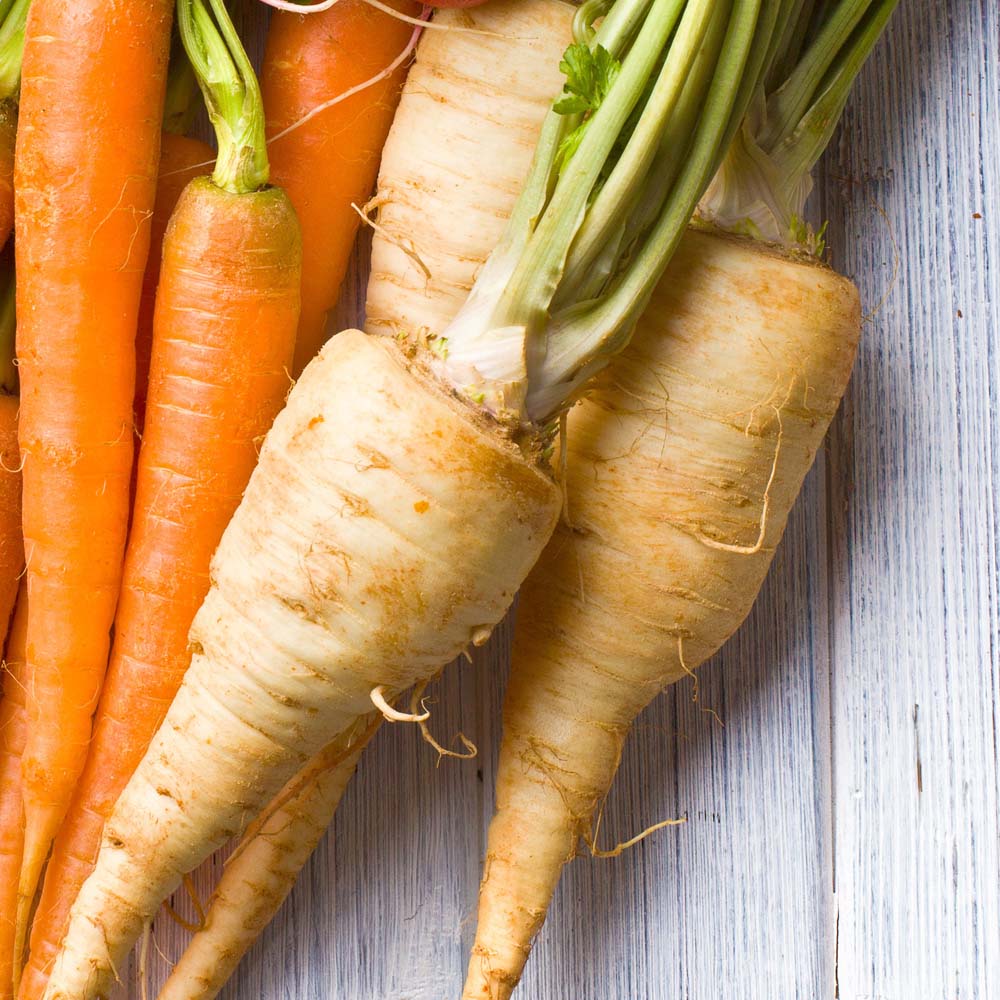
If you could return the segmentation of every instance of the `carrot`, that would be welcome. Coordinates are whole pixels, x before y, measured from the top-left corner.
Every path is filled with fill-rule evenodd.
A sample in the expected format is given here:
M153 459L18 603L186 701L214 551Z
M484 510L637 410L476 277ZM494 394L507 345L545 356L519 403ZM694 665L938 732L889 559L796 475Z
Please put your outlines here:
M136 340L136 373L134 403L134 418L136 431L141 437L144 420L153 332L153 322L157 287L159 281L163 243L168 223L187 183L195 177L209 173L215 157L214 151L203 141L185 136L192 117L193 98L199 88L186 56L181 50L172 56L165 103L164 120L156 193L150 227L150 249L143 277Z
M314 110L376 77L404 53L414 27L371 6L366 0L341 0L329 10L312 15L276 12L271 21L261 76L270 145L272 180L286 190L301 220L303 245L302 307L293 372L297 376L326 340L327 313L334 305L346 271L360 218L353 205L363 206L373 189L380 156L406 73L402 65L376 83L308 118ZM413 17L421 6L412 0L398 0L398 10Z
M15 963L15 936L18 878L21 863L23 842L23 810L21 790L21 760L27 736L26 694L28 685L24 651L27 622L26 588L22 585L7 643L2 675L2 699L0 703L0 999L12 1000Z
M23 574L24 556L21 528L21 490L17 436L17 374L13 362L14 337L13 274L11 270L0 296L0 357L7 359L0 367L0 632L6 644L6 661L2 672L2 696L0 700L0 1000L10 1000L12 994L18 874L21 864L23 825L20 767L26 733L24 648L25 603L22 590L17 619L8 638L8 625Z
M106 823L96 866L78 896L44 996L77 1000L105 993L124 954L180 879L254 815L328 739L433 675L471 642L482 642L505 612L557 521L561 496L545 462L559 416L615 352L623 348L725 147L732 119L741 120L775 31L778 3L743 0L722 3L616 0L591 39L591 24L566 56L568 90L556 100L507 232L451 326L431 341L414 330L388 343L351 330L334 337L307 367L265 441L257 468L212 560L212 586L191 627L192 664L159 730ZM593 289L596 272L565 281L604 212L624 216L634 238L604 259L608 281ZM429 133L410 152L416 163L440 137Z
M138 464L136 499L110 665L95 724L92 747L69 813L55 844L32 933L30 961L21 986L21 997L38 998L63 934L73 899L92 867L105 820L160 723L189 663L188 629L209 585L209 560L241 496L257 458L257 448L287 395L299 302L299 230L292 206L280 189L266 187L267 170L259 92L248 62L219 4L219 31L181 10L180 27L202 82L210 73L203 51L230 52L229 74L245 91L239 101L226 105L208 84L205 91L221 147L213 178L195 178L184 190L166 233L155 314L147 415Z
M375 725L370 723L358 733L354 729L322 750L294 777L247 832L228 862L209 902L204 926L195 933L158 995L158 1000L213 1000L255 940L287 897L300 871L326 831Z
M19 385L17 369L14 362L15 327L14 289L14 274L11 266L0 289L0 637L6 637L24 567L24 550L21 523L22 514L20 460L17 436L17 425L19 404L18 391Z
M19 883L19 931L23 935L41 871L84 762L91 722L108 656L109 633L119 590L129 502L136 321L154 197L171 16L171 0L108 4L99 0L32 0L26 30L15 167L15 207L19 373L21 378L20 444L23 458L23 518L30 608L27 643L30 729L24 759L25 847Z
M213 149L201 140L165 131L162 136L159 174L151 224L151 247L144 274L136 340L136 384L134 398L134 416L136 431L141 436L144 422L153 339L153 323L157 288L159 283L163 243L168 225L183 191L193 178L209 173L214 157Z

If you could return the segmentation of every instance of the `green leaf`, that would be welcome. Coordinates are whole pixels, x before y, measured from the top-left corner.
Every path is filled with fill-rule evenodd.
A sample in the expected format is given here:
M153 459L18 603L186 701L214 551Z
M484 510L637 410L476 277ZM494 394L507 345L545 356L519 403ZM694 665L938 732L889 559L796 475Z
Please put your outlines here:
M560 69L566 77L563 94L553 105L553 110L560 115L581 115L584 119L561 141L557 155L560 171L564 168L579 146L590 118L597 110L609 92L621 69L621 63L606 49L599 44L593 51L586 43L577 42L567 48L560 63Z

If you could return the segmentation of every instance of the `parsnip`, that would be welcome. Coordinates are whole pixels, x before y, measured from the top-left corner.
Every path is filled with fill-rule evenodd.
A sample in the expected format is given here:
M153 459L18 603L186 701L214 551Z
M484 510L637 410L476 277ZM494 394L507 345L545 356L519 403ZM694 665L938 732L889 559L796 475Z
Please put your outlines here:
M507 996L515 983L564 863L589 836L595 806L607 792L633 715L663 687L694 669L718 647L745 616L760 586L789 510L847 379L858 333L858 301L853 287L805 252L794 253L704 228L687 234L644 315L633 343L602 377L590 397L569 415L569 528L562 524L522 593L498 794L476 943L466 996ZM429 35L420 47L383 160L367 309L369 326L380 331L423 329L434 335L447 327L500 233L545 110L541 98L557 81L551 67L567 33L573 10L550 0L523 0L477 10L474 24L504 37L504 59L492 34ZM449 74L467 75L473 66L479 73L475 101L456 100ZM301 816L282 828L287 844L315 826L316 816ZM448 227L449 211L472 226ZM207 970L212 956L199 948L200 965Z
M217 995L261 930L267 925L292 888L299 872L325 833L375 724L371 724L359 734L352 731L348 739L338 739L318 754L288 783L265 814L249 829L234 854L228 857L223 874L209 901L204 926L195 933L158 995L158 1000L206 1000Z
M595 32L587 22L566 66L588 103L587 117L555 107L546 117L532 167L503 238L452 323L434 340L411 328L396 343L348 330L335 338L307 368L265 441L257 468L212 563L212 587L192 626L192 664L159 732L107 822L96 865L76 902L44 997L78 1000L107 993L119 963L163 899L212 850L241 829L312 754L371 710L433 675L469 644L486 641L555 527L561 496L544 462L559 416L613 354L624 347L700 196L721 159L732 120L740 121L777 29L780 0L614 0ZM607 212L621 213L634 237L606 259L606 281L596 290L569 280L576 245ZM682 140L683 158L661 141L672 129ZM693 118L681 94L694 95L703 111ZM659 185L665 170L674 177L668 190ZM225 18L221 3L211 0L215 18Z

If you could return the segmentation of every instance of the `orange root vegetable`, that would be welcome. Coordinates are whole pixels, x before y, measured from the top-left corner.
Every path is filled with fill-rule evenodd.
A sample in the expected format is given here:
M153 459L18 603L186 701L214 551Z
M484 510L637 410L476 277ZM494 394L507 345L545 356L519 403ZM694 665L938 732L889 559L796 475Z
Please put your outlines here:
M23 935L42 868L84 763L94 712L108 658L109 634L119 592L128 513L133 444L134 341L156 180L172 6L170 0L110 4L96 0L33 0L27 22L15 166L18 347L21 400L19 435L23 462L23 518L29 599L27 658L32 682L27 693L30 727L23 765L26 832L19 891L19 930Z
M20 460L17 438L18 397L0 392L0 635L6 636L24 567L24 551L21 524L21 487Z
M209 562L256 466L259 445L287 396L300 298L300 235L294 209L281 189L261 186L267 160L228 161L222 156L211 179L198 176L186 186L167 227L156 299L146 417L138 464L136 496L108 674L96 719L90 754L50 860L31 938L30 960L20 992L28 1000L40 997L77 893L93 866L105 821L160 724L190 662L188 629L209 588ZM259 123L260 117L240 111L232 121L216 121L222 146L225 133L238 134L247 117ZM253 106L256 83L246 68L247 105ZM258 129L256 150L263 150L263 128ZM188 157L202 144L184 147ZM241 49L233 62L245 60Z
M141 436L144 422L153 336L153 324L156 295L161 266L163 243L169 221L184 189L194 177L210 173L215 154L209 145L200 140L164 131L162 138L158 180L150 230L150 249L144 274L135 346L136 358L136 377L134 401L134 416L137 433Z
M13 228L14 216L14 195L13 182L15 145L17 122L17 108L13 99L0 100L0 247L5 245Z
M28 723L26 705L27 681L24 648L27 624L27 606L23 584L7 641L2 676L2 699L0 703L0 1000L12 1000L15 964L15 947L18 879L22 857L24 824L21 785L21 761L27 736Z
M311 15L277 12L271 20L261 77L268 129L272 181L287 191L302 224L303 254L302 305L293 372L297 376L326 340L327 313L335 304L361 219L353 205L364 206L373 189L380 157L405 76L405 65L361 90L315 114L316 109L381 74L404 52L415 28L371 6L366 0L341 0L329 10ZM399 11L414 17L421 6L412 0L397 0Z
M188 630L209 586L208 563L256 465L258 446L286 397L298 310L298 231L294 213L279 188L246 195L224 192L204 177L189 183L174 215L166 237L156 311L147 421L139 457L136 500L110 666L96 721L90 756L53 852L32 933L30 962L21 991L24 997L39 997L76 894L91 869L105 819L142 756L173 697L189 663Z
M227 860L224 872L209 902L204 926L193 936L158 995L158 1000L213 1000L262 930L267 926L293 886L296 878L326 831L375 724L369 723L359 735L353 728L346 739L338 739L314 757L305 768L294 777L246 833L235 853Z

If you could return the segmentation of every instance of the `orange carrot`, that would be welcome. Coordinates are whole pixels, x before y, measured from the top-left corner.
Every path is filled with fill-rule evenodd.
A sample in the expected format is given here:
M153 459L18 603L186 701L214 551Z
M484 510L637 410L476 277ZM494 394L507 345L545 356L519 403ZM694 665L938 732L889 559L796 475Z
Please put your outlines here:
M266 113L273 182L286 190L301 221L303 253L302 310L297 338L294 369L296 377L323 345L328 311L334 306L361 219L351 204L364 205L373 189L381 154L406 74L402 65L384 79L335 104L292 129L313 110L379 74L404 52L414 27L359 0L342 0L329 10L307 15L279 12L272 17L261 76ZM394 7L408 15L418 14L421 6L411 0L396 0Z
M19 995L34 1000L43 994L45 981L65 929L70 908L96 857L104 822L165 714L190 660L187 637L191 622L209 587L209 561L256 465L258 445L284 402L288 389L300 295L300 236L294 210L281 189L265 186L267 167L257 93L259 135L243 135L248 160L235 160L223 148L212 179L198 177L185 188L167 230L156 302L146 421L138 463L137 492L110 665L96 720L90 754L65 822L56 841L32 930L30 954ZM256 84L248 63L230 50L248 91L245 114L227 126L237 136L253 102Z
M13 995L14 951L18 877L21 863L23 836L23 814L21 790L21 759L27 734L26 677L24 650L27 621L26 588L22 586L8 640L3 671L3 697L0 703L0 1000L11 1000Z
M151 224L151 242L143 282L136 341L135 427L141 436L144 419L153 335L153 322L156 291L160 276L162 247L168 223L183 191L189 181L210 171L214 153L208 145L200 140L165 131L162 138L159 174Z
M108 658L109 634L119 593L128 512L133 443L134 342L156 181L172 9L172 0L112 3L101 0L32 0L27 22L15 163L15 210L19 373L21 380L20 446L23 458L23 518L30 606L27 637L29 734L23 762L25 841L19 884L19 934L23 936L42 867L84 763L95 708Z

